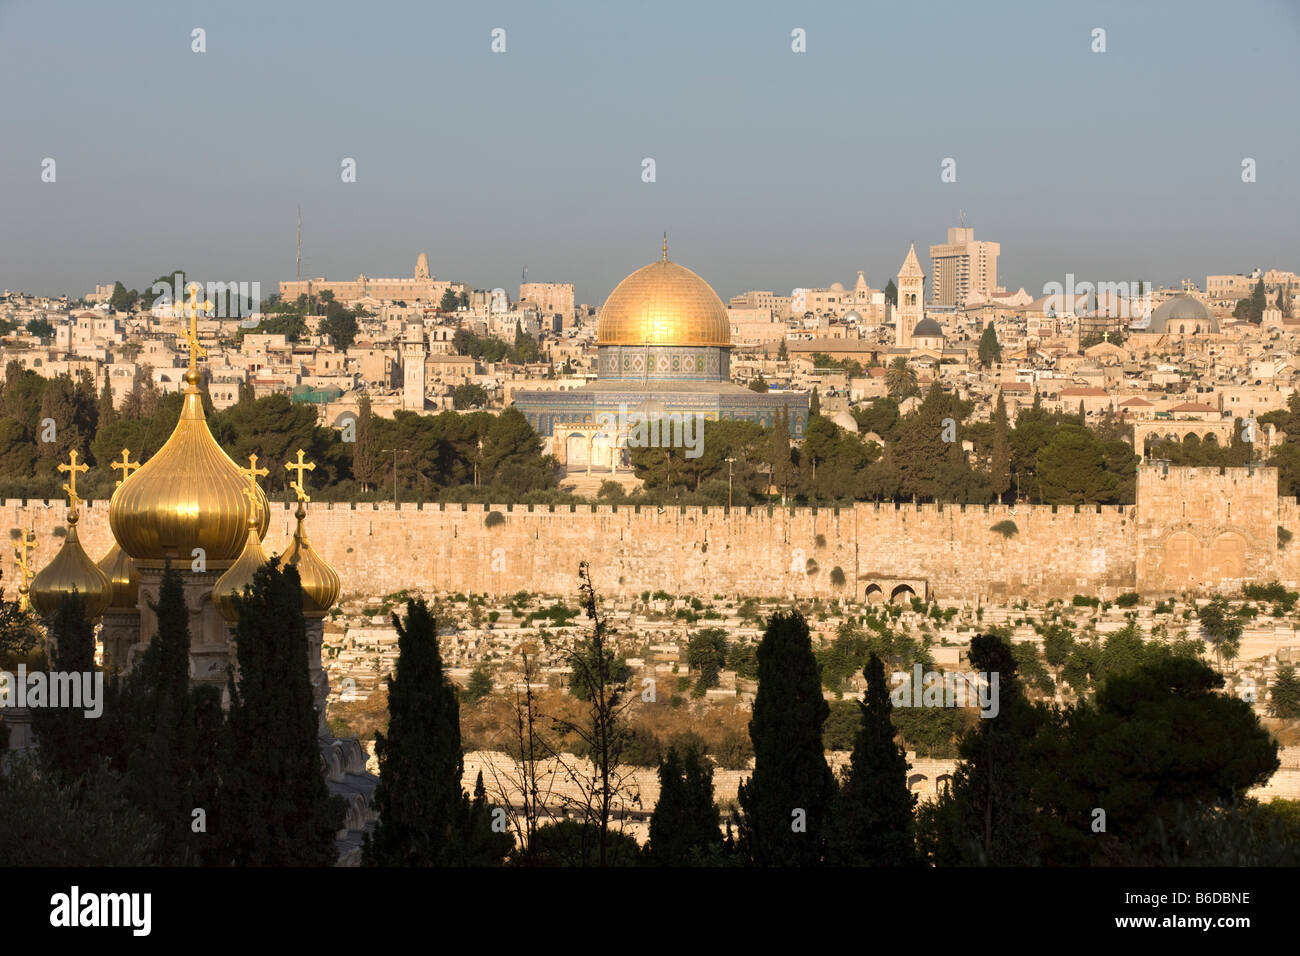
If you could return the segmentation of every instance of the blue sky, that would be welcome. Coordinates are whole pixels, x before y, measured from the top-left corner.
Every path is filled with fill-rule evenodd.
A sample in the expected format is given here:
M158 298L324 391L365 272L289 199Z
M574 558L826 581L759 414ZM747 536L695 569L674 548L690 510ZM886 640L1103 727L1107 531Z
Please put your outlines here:
M651 3L147 2L121 3L0 0L0 288L79 295L116 278L138 288L175 267L205 280L260 280L266 293L294 273L296 206L303 205L305 276L409 275L423 250L435 276L515 291L524 265L533 281L574 281L580 301L599 302L625 274L656 258L666 229L672 258L702 274L722 294L854 281L857 269L883 287L915 239L923 260L963 209L978 238L1001 241L1000 280L1038 294L1046 281L1142 279L1162 283L1261 266L1300 269L1300 4L1288 1L1086 3ZM943 158L956 159L957 182L939 181ZM190 52L193 28L206 30L207 53ZM1241 182L1242 158L1256 159L1257 182ZM343 158L357 160L357 182L340 181ZM57 182L40 182L43 158L55 158ZM655 158L657 182L641 182L642 158ZM1106 53L1090 52L1094 27L1106 29ZM506 30L506 53L491 53L491 30ZM792 29L806 30L807 53L791 52Z

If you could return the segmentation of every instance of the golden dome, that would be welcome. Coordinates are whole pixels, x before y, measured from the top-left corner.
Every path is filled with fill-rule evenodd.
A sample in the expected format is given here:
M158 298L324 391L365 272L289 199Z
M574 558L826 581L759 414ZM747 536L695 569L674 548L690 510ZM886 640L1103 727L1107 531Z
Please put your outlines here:
M626 346L647 345L725 347L730 346L730 327L726 308L712 288L699 276L687 268L667 260L665 251L665 258L635 271L620 282L604 303L600 313L597 335L597 346L622 345Z
M234 598L244 599L244 589L252 586L256 573L269 562L261 546L256 526L248 525L246 532L245 545L238 558L213 586L212 599L223 619L232 625L237 621L238 613Z
M340 578L333 568L317 554L307 538L304 522L307 513L301 502L296 513L297 527L292 541L281 557L282 566L293 566L297 569L301 582L303 597L303 612L308 616L320 616L328 612L338 599L341 588Z
M113 546L97 565L107 578L110 584L111 594L109 609L117 611L127 610L132 611L138 610L139 575L133 561L115 541Z
M188 384L180 417L174 431L162 448L124 481L111 498L109 516L112 533L125 552L136 561L192 560L194 548L203 548L207 563L236 560L244 549L250 505L242 490L244 483L240 468L230 459L211 436L203 411L195 369L185 375ZM269 525L269 505L260 487L257 492L257 533L260 539Z
M78 517L73 510L68 516L67 534L61 549L51 562L33 578L29 596L32 607L42 616L53 616L63 596L76 592L83 598L87 620L93 620L102 616L112 597L112 589L108 578L86 554L80 543L76 528Z

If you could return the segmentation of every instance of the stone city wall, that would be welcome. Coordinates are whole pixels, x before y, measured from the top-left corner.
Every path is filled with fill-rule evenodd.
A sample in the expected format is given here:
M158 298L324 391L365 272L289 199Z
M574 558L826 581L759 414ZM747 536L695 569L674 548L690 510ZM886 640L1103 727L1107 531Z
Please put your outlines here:
M1139 477L1138 506L983 506L860 504L844 509L679 507L441 505L312 503L307 524L313 546L341 575L344 596L378 596L403 589L506 595L522 590L560 595L576 592L579 560L589 560L598 592L613 596L660 590L674 594L776 597L845 596L886 600L925 591L944 602L1037 601L1083 594L1110 598L1131 589L1154 595L1188 590L1232 592L1245 581L1300 583L1300 542L1279 548L1278 526L1300 531L1300 509L1294 499L1277 498L1275 469L1172 469L1167 478L1146 467ZM35 526L38 544L33 566L42 568L59 548L67 508L59 501L2 500L0 526L7 530ZM111 547L106 501L88 501L78 527L85 550L97 561ZM283 550L294 529L291 506L276 503L264 547L270 554ZM1009 536L992 529L1002 521L1015 524ZM12 559L4 561L5 584L13 583Z

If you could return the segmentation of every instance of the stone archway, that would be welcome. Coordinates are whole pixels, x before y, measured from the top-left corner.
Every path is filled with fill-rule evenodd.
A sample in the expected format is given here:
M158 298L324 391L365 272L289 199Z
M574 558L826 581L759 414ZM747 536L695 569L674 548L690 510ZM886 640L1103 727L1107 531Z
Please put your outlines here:
M917 597L915 590L909 584L898 584L892 591L890 595L889 604L898 604L900 599L907 601Z
M915 790L919 784L927 783L929 779L925 774L916 773L909 776L907 783L909 791Z
M871 604L885 604L885 598L883 590L879 584L873 582L867 587L864 595L866 603Z
M1185 587L1199 579L1201 569L1200 542L1191 532L1179 531L1169 536L1164 545L1164 568L1166 580L1174 587Z
M1223 532L1214 539L1210 547L1206 570L1215 583L1231 580L1239 580L1245 576L1247 543L1244 537L1236 532Z
M591 444L590 435L575 432L565 435L565 459L569 469L586 468L590 462Z

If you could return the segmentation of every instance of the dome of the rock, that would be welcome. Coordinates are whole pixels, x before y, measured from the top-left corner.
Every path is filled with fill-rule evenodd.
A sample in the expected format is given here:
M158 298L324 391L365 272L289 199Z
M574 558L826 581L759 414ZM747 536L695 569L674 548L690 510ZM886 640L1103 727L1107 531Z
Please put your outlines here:
M185 375L188 384L178 425L162 448L121 484L113 496L109 513L111 531L125 553L137 561L162 562L165 558L189 563L200 548L207 562L234 561L245 547L250 503L243 493L245 481L239 468L213 439L203 412L196 371ZM257 535L264 536L269 523L269 507L264 493L258 489Z
M696 273L665 258L644 267L627 276L611 293L601 309L597 331L597 346L625 345L629 346L650 345L723 347L730 346L730 324L725 306L711 287Z

